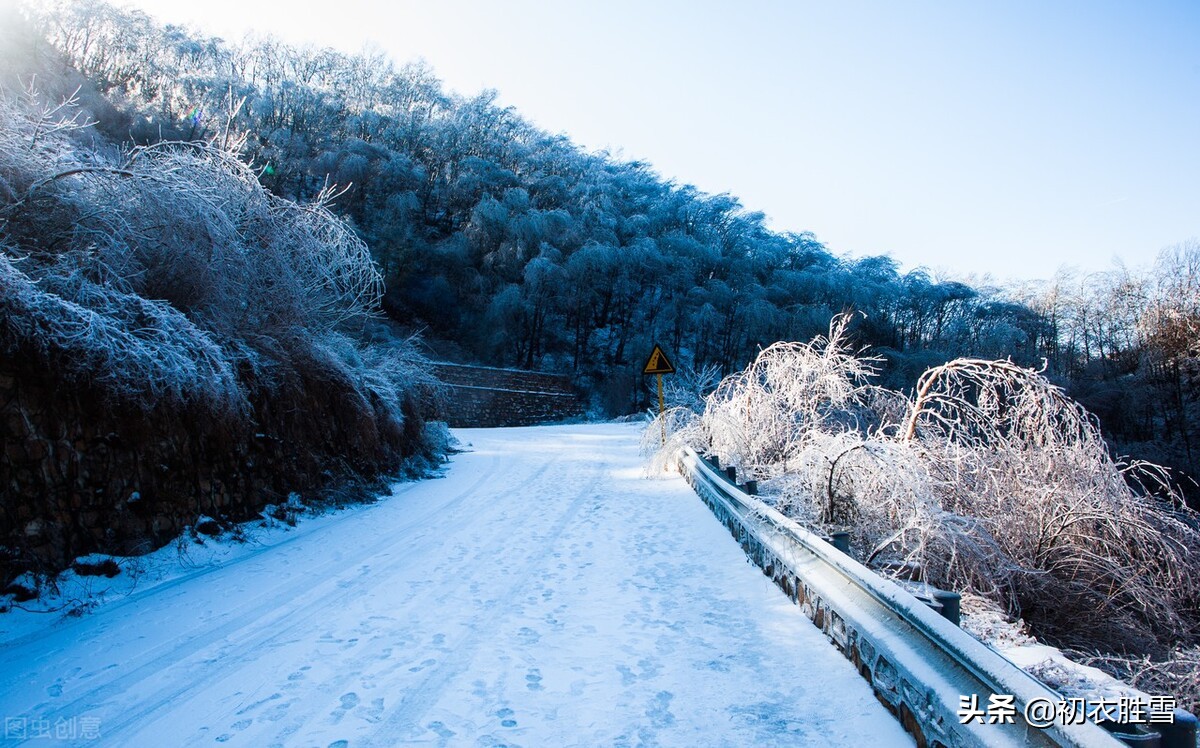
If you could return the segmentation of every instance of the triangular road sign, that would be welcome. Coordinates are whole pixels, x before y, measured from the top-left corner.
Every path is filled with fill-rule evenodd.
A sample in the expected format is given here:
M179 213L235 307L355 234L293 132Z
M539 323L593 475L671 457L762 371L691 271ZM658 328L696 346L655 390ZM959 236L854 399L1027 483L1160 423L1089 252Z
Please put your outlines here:
M662 374L668 374L675 373L675 369L668 359L660 346L656 344L643 370L643 375Z

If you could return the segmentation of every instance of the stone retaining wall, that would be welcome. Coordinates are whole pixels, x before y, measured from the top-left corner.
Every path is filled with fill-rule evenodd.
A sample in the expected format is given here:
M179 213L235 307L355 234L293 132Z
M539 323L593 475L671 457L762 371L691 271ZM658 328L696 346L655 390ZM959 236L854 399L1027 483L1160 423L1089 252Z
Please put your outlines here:
M583 406L566 376L531 371L437 363L433 367L435 375L446 385L443 406L443 417L453 427L487 427L522 426L562 420L583 415Z
M355 476L375 476L397 467L401 444L414 444L419 418L404 424L405 432L368 431L346 401L327 389L319 395L302 382L281 402L262 403L256 413L220 419L197 408L160 406L148 412L109 402L93 388L68 385L33 362L0 356L0 587L23 570L57 571L68 566L75 557L95 552L130 554L144 552L165 544L202 514L235 521L254 517L265 505L285 501L289 492L314 492ZM308 440L284 435L312 432Z

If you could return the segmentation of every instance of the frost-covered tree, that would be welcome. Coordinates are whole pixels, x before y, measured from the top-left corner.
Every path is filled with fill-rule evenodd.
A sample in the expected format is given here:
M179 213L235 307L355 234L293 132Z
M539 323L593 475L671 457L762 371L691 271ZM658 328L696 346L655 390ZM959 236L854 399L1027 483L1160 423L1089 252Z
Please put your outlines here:
M335 331L377 309L382 283L363 242L320 201L304 207L270 195L259 184L253 172L229 152L201 143L160 143L121 154L81 150L45 119L56 111L29 110L10 97L3 102L3 178L13 199L0 207L4 227L6 275L15 290L7 303L26 306L6 316L10 341L31 345L48 355L61 346L75 351L64 359L80 375L111 377L114 394L131 396L142 386L149 404L168 391L183 398L191 382L202 391L190 396L236 401L237 388L228 381L242 360L258 370L259 356L286 342ZM56 314L90 319L88 332L52 323ZM38 329L24 327L41 314L46 322ZM113 365L94 368L95 357L107 357ZM213 356L213 346L226 349Z
M834 257L812 234L776 232L732 195L708 195L657 174L648 164L585 151L563 136L540 132L490 92L466 98L447 91L425 63L396 64L374 51L351 55L328 49L299 49L262 35L231 43L96 1L60 1L30 14L46 40L76 72L81 96L96 114L98 130L131 146L246 135L242 155L271 194L307 204L332 184L346 191L330 206L367 243L385 281L384 311L403 326L427 330L434 346L483 363L569 370L600 410L622 414L646 405L635 362L649 341L669 341L679 365L736 372L776 340L811 340L841 311L863 312L846 331L856 344L870 344L880 357L880 382L896 389L910 386L924 369L955 357L1010 358L1024 366L1040 366L1103 420L1107 436L1127 449L1200 475L1200 461L1184 432L1188 379L1172 390L1162 372L1171 370L1145 333L1159 274L1134 270L1060 277L1038 288L1004 288L938 276L920 268L905 272L889 257ZM526 267L549 256L546 245L564 285L545 299L532 287L546 274ZM533 318L512 306L512 293L537 308Z
M1196 514L1186 509L1165 472L1152 465L1114 461L1091 415L1038 372L1003 360L958 359L926 371L910 395L881 388L872 382L878 362L847 346L848 317L836 317L828 334L807 343L778 343L762 351L749 368L724 380L707 398L701 413L670 412L667 417L675 439L717 456L754 479L780 509L819 531L850 530L859 557L883 571L988 596L1050 638L1069 645L1155 653L1195 636L1200 540Z

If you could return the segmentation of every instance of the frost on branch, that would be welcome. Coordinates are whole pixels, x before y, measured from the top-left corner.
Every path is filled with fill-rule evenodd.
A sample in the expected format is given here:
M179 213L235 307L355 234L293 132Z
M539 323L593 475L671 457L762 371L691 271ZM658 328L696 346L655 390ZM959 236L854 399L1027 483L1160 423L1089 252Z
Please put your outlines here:
M313 205L301 205L269 195L258 183L255 173L231 152L203 143L160 143L123 153L87 148L69 138L74 129L45 121L55 111L67 118L71 111L30 107L27 94L0 96L0 179L9 198L0 203L0 285L4 290L0 342L5 351L33 353L65 376L91 381L110 397L148 408L159 402L199 402L218 412L244 409L247 386L272 388L281 381L280 362L332 362L320 352L346 327L376 312L383 283L364 243L326 207L335 194L326 190ZM387 362L359 359L354 366L384 368L369 381L396 380ZM239 382L239 367L251 376ZM383 400L394 403L395 391Z
M931 490L943 512L979 521L973 536L989 535L1004 554L1008 578L1006 591L1028 620L1076 645L1100 638L1141 652L1188 634L1197 591L1194 580L1200 546L1194 524L1160 468L1144 464L1123 465L1114 461L1091 415L1038 373L1007 362L960 359L928 371L921 379L899 438L927 466ZM987 562L967 554L945 563L929 557L925 565L945 576L948 582L987 576Z
M65 374L90 379L113 396L128 402L197 401L211 410L241 409L245 403L228 359L210 337L169 306L134 295L92 285L71 289L66 295L44 290L19 271L8 257L0 256L0 350L19 350L41 356ZM62 284L46 283L51 288Z
M738 466L740 474L759 479L761 490L783 511L818 531L849 530L856 555L882 571L983 594L1025 618L1043 634L1064 644L1144 652L1158 651L1195 633L1200 544L1195 515L1184 508L1163 471L1151 465L1114 462L1092 417L1038 372L1006 361L959 359L927 371L910 396L871 385L875 362L846 344L847 316L834 318L828 335L807 343L778 343L764 350L746 370L728 378L707 398L702 415L668 414L673 439ZM657 434L660 425L651 424L647 439Z
M750 477L766 478L791 471L792 462L817 436L850 433L870 434L882 425L881 414L888 411L891 394L868 383L875 370L876 359L859 357L845 347L846 328L851 318L846 314L833 319L828 337L819 337L809 343L778 342L763 350L745 371L726 378L706 400L703 419L708 449L726 462L738 465Z

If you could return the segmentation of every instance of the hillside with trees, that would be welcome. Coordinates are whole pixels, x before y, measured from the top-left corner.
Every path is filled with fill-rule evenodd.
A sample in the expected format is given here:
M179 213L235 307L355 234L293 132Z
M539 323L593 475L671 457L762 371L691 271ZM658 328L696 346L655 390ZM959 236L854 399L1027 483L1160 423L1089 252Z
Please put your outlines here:
M101 386L105 401L298 418L299 409L271 409L267 393L312 393L329 385L353 402L349 418L383 436L402 423L415 445L424 380L418 354L394 332L420 333L434 358L568 373L600 417L630 413L648 403L639 367L654 340L668 346L677 365L699 383L738 371L774 341L813 339L841 312L855 311L845 335L880 358L879 384L903 391L925 370L953 358L1004 359L1041 370L1096 415L1112 450L1176 467L1181 488L1195 499L1200 391L1200 245L1193 241L1164 251L1158 265L1005 286L939 277L923 268L903 273L890 257L837 257L811 233L778 231L731 195L711 195L661 176L649 165L589 151L529 123L489 91L468 98L447 90L424 62L397 63L378 53L291 47L267 36L224 41L93 0L32 6L5 22L6 167L0 193L10 305L5 342L9 362L37 337L24 323L51 308L90 315L87 336L53 322L38 360L69 382ZM338 460L334 437L295 423L300 439L317 439L311 453ZM366 472L413 447L395 443ZM354 455L381 455L369 439Z
M646 401L636 364L655 339L669 346L688 370L737 371L774 340L810 340L843 310L863 312L848 332L886 359L882 376L889 385L908 386L923 370L958 355L1005 359L1040 368L1099 416L1115 448L1199 474L1197 336L1200 247L1193 241L1165 251L1157 267L1082 275L1065 274L1043 283L1008 288L939 278L922 268L903 273L890 257L835 257L810 233L777 232L730 194L710 195L662 177L649 165L582 150L564 136L540 131L489 91L467 98L448 91L424 62L397 64L380 54L292 48L266 36L228 42L91 0L53 5L31 17L36 32L65 67L81 72L103 107L96 128L129 147L168 141L204 142L245 136L242 153L270 193L292 200L311 201L334 184L346 191L330 206L370 248L384 281L383 307L391 319L425 335L438 357L571 373L599 415L628 413Z
M158 141L136 146L111 140L92 126L92 118L113 113L92 93L86 100L71 93L77 79L43 43L5 38L0 98L0 418L5 430L0 465L0 589L22 572L55 572L91 551L131 554L157 547L207 515L227 522L254 517L271 504L286 518L296 494L313 496L351 484L370 484L437 458L445 446L424 424L435 384L410 341L373 335L384 284L365 244L346 221L328 210L329 192L299 203L268 192L238 155L240 141Z
M489 91L467 98L448 91L421 61L398 65L381 54L293 48L268 37L224 41L93 0L53 5L31 18L39 34L67 66L84 74L97 95L112 103L96 127L127 146L245 136L242 153L272 194L298 201L312 200L333 184L346 190L330 208L347 220L378 262L385 287L383 306L390 318L425 335L439 357L571 373L599 414L625 414L646 401L636 364L654 340L662 341L691 370L737 371L774 340L810 340L840 311L861 311L849 334L885 358L884 381L906 387L926 368L962 354L1040 367L1100 417L1115 446L1200 475L1197 451L1197 293L1200 247L1193 242L1165 251L1158 267L1062 277L1024 287L999 287L939 278L922 268L903 273L891 258L834 256L810 233L777 232L730 194L710 195L660 176L649 164L583 151L564 136L539 131Z

